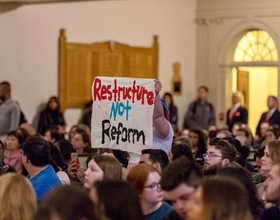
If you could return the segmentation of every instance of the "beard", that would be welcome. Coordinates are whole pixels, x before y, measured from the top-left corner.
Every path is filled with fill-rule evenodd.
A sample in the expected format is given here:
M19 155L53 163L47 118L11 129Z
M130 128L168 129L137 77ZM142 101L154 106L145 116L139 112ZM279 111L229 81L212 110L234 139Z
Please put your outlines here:
M222 161L220 161L220 162L209 167L204 167L203 170L203 174L208 176L215 175L216 175L218 171L222 168Z

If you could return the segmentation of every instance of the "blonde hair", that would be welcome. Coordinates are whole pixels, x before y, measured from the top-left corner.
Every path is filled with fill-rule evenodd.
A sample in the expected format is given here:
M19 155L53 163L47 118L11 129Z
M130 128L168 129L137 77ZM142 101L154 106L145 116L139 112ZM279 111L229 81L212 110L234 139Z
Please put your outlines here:
M201 180L197 187L201 187L203 192L202 198L204 207L208 217L207 220L233 220L237 219L248 220L252 220L252 218L249 206L249 199L245 189L243 185L235 179L230 177L218 176L219 177L205 178Z
M240 101L240 103L243 107L245 103L244 99L244 96L242 92L238 91L235 92L235 93L238 97Z
M267 143L267 147L271 157L272 161L273 162L277 160L278 159L280 159L280 140L274 140L272 141L271 141Z
M23 220L32 220L34 214L37 209L37 204L35 192L31 184L23 175L19 175L14 173L8 173L1 176L0 177L0 220L12 219Z

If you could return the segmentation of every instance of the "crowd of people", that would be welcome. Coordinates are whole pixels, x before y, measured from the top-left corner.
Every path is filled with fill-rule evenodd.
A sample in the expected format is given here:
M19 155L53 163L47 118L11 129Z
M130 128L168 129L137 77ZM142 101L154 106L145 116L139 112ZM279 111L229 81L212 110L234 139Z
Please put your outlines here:
M0 219L23 220L101 220L105 219L118 220L231 220L235 219L250 220L280 220L280 142L279 138L280 114L278 110L278 99L272 95L267 98L268 111L262 114L254 137L246 124L248 120L248 113L242 102L242 94L238 92L232 93L232 107L227 112L226 128L217 129L215 107L207 99L208 87L199 86L197 100L191 103L186 112L183 129L178 132L178 112L171 93L160 94L162 87L160 81L155 81L155 93L153 119L153 145L151 149L143 149L140 154L111 149L91 148L90 117L92 110L89 103L81 124L73 125L68 133L65 119L59 107L59 100L54 96L49 99L45 109L41 112L37 131L27 122L19 105L11 96L11 85L7 81L0 83L0 157Z

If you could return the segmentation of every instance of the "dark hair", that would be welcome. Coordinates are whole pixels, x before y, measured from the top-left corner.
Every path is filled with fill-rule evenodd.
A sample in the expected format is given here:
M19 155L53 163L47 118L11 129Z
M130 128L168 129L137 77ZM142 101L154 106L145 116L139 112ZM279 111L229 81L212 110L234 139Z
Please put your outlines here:
M266 130L266 134L268 132L272 132L276 138L276 140L279 136L279 127L277 126L271 126Z
M236 151L240 153L242 156L244 160L246 160L250 153L250 149L246 146L242 146L239 140L233 137L226 137L222 139L227 141L235 147Z
M163 96L164 99L166 95L167 96L170 98L170 102L169 111L170 111L174 108L176 108L174 104L173 97L171 93L169 92L165 92Z
M245 187L246 190L248 194L249 200L250 209L253 216L255 220L257 220L261 219L264 210L264 206L262 202L258 196L257 189L255 184L253 181L251 173L246 170L243 168L241 168L225 167L218 171L218 175L232 177L239 180Z
M195 163L194 156L193 158L193 154L190 147L188 145L184 144L173 144L171 150L171 151L173 155L172 161L173 159L173 161L183 156L187 157L189 160Z
M161 168L162 169L163 169L168 165L169 161L168 154L167 156L166 152L160 149L143 149L141 152L143 156L143 154L147 154L149 155L149 159L153 164L158 162L160 164Z
M24 139L22 134L16 130L12 130L14 131L10 131L7 135L7 138L9 136L13 136L17 139L20 146L20 148L21 148L24 142Z
M237 152L235 147L227 141L219 138L214 138L209 141L209 146L214 146L215 148L220 150L223 158L229 159L229 161L235 161L236 156L236 152Z
M209 90L208 87L204 86L206 85L202 85L198 87L198 90L203 89L208 93Z
M140 203L136 189L126 182L122 181L110 180L106 180L102 181L97 181L94 185L97 193L98 199L98 204L105 207L105 212L106 216L113 220L123 220L127 219L127 220L131 219L136 220L144 220L141 209ZM112 199L112 194L118 200Z
M74 152L75 152L75 150L70 142L65 140L59 140L54 144L58 145L58 147L60 151L62 158L64 161L72 159L71 158L71 153Z
M4 86L3 87L9 94L11 91L11 85L8 81L4 81L0 83L0 86Z
M91 139L89 134L83 129L77 128L79 129L75 130L74 134L80 134L82 138L83 142L88 143L88 146L86 147L90 147L91 145Z
M255 161L257 157L260 158L264 156L264 153L265 147L261 147L255 152L254 157L254 159Z
M49 143L45 140L39 137L35 136L32 136L28 138L23 145L23 154L26 155L26 156L34 166L44 166L50 163L50 148Z
M30 135L26 129L22 127L18 127L20 128L17 128L17 131L21 134L23 138L23 142L25 142L25 141L29 136L30 138Z
M47 220L51 219L52 215L58 215L60 220L73 220L84 219L97 220L99 219L94 211L95 209L93 202L86 193L86 192L81 189L80 188L68 185L63 185L57 187L46 197L40 202L39 206L38 211L34 219Z
M55 111L60 112L60 104L57 96L51 96L48 101L46 105L45 111L46 109L47 111L51 110L50 108L50 104L53 100L54 101L57 103L57 109L56 107Z
M44 136L49 130L51 139L55 139L57 141L63 139L61 135L58 131L58 128L49 127L51 128L47 128L46 131L45 129Z
M178 186L183 183L187 184L189 186L195 186L197 180L201 178L202 176L201 170L192 162L185 157L181 157L168 165L163 171L162 173L162 177L160 182L163 190L165 190L169 191L174 189Z
M244 132L246 137L250 137L250 133L248 129L244 127L241 127L236 131L240 132Z
M276 102L277 106L277 110L278 108L278 98L276 96L270 95L269 94L268 98L271 98Z
M205 135L202 130L198 129L191 129L190 132L192 132L198 135L198 149L202 150L203 148L203 150L206 149L206 142Z
M237 152L235 162L237 162L241 167L245 167L246 166L246 162L244 158L241 153Z
M68 170L67 169L67 166L63 161L62 157L58 149L53 143L49 142L48 141L50 148L51 162L51 166L52 164L56 172L58 172L59 167L64 171Z

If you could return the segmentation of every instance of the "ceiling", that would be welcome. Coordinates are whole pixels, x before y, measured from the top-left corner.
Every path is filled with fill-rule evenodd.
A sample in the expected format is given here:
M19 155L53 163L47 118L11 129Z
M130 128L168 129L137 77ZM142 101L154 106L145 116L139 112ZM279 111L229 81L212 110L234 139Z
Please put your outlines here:
M63 2L67 2L84 1L90 1L88 0L0 0L0 4L14 3L17 4L33 4L48 3ZM99 1L97 0L92 0L95 1Z

